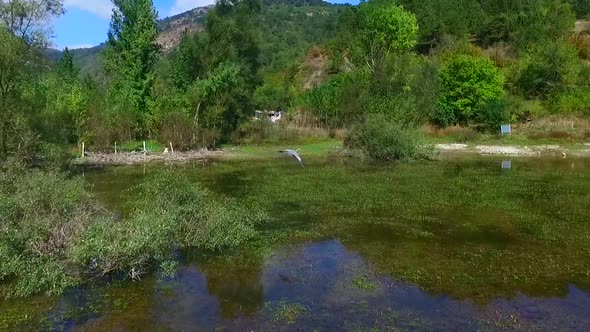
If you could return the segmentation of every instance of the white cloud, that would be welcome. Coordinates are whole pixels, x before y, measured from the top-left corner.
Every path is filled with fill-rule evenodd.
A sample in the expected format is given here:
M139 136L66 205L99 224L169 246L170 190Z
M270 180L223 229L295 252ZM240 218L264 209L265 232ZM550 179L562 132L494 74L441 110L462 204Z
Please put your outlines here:
M196 8L200 7L204 7L215 3L215 0L175 0L175 2L168 14L169 16L173 16L190 10Z
M111 17L113 5L111 0L65 0L63 4L67 7L72 7L87 11L92 13L102 18L107 19Z

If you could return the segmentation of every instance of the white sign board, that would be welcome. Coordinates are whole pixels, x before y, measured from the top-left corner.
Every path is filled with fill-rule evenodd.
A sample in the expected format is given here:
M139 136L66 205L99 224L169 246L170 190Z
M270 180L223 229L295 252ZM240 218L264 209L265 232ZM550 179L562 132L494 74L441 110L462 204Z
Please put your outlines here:
M509 124L505 125L501 125L501 134L504 135L511 135L511 125Z

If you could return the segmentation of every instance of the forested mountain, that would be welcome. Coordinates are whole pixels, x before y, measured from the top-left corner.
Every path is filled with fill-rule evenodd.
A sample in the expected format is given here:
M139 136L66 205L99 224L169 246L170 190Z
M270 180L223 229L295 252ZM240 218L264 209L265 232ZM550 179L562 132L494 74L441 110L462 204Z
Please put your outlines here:
M346 6L340 5L334 5L321 0L265 0L263 2L262 19L260 23L263 37L262 44L262 62L266 65L281 66L286 65L286 61L302 55L304 50L315 44L324 42L334 34L337 20L339 15ZM204 28L206 15L215 6L201 7L173 16L162 19L157 22L159 34L157 42L165 54L178 45L184 32L202 31ZM96 73L100 71L100 52L104 49L105 43L91 48L71 50L75 65L81 69L81 73ZM56 62L61 58L62 52L54 49L49 49L45 52L49 58Z

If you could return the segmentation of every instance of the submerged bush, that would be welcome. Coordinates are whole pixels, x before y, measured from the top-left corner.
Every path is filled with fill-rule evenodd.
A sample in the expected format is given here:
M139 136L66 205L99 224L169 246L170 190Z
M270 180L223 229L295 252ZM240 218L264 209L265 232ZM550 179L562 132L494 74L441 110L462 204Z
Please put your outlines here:
M406 126L391 120L382 115L369 115L363 124L353 130L347 141L347 146L360 150L374 160L398 160L405 161L426 156L423 146L422 134L419 129L411 126Z
M84 236L89 225L93 223L102 223L109 219L110 215L98 206L92 196L85 192L83 184L80 180L67 179L61 174L26 170L19 165L3 166L0 178L0 288L2 297L23 296L40 292L57 293L67 287L72 286L80 282L79 270L70 264L69 253L74 240Z
M88 238L78 244L74 252L74 259L81 264L94 262L96 272L105 273L115 270L129 271L132 278L145 271L151 260L164 261L168 259L173 250L180 248L199 248L209 250L219 250L224 248L238 246L256 235L256 227L265 217L260 212L244 208L235 202L216 199L206 190L182 177L169 173L160 173L151 180L133 189L138 193L138 198L131 204L132 211L130 217L121 221L91 225Z
M111 272L123 272L136 279L154 263L170 261L174 250L191 247L206 250L218 250L239 245L257 235L256 226L265 219L263 214L251 208L247 209L234 202L220 199L198 186L175 174L163 173L134 189L139 195L132 205L132 211L127 219L118 220L99 205L94 197L85 191L83 182L78 179L70 179L57 173L27 170L21 167L4 167L0 176L0 297L20 297L42 292L53 294L61 293L65 288L78 285L91 277L101 276Z

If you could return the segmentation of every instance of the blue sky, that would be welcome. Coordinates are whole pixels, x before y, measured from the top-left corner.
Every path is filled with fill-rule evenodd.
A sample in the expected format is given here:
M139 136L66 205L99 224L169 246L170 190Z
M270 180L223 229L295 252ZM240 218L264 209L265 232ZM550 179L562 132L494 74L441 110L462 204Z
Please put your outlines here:
M105 41L108 29L112 7L111 0L64 0L67 12L61 17L54 22L54 28L53 47L60 49L67 47L72 48L78 48L91 47L99 44ZM159 13L160 19L166 17L184 12L193 8L204 6L214 3L214 0L154 0L154 4ZM358 2L358 0L330 0L334 3Z

